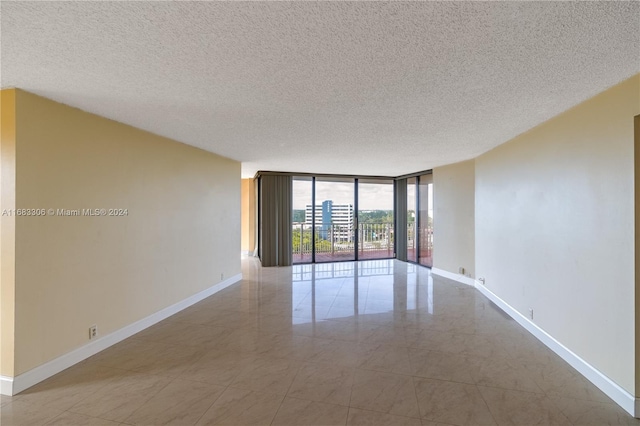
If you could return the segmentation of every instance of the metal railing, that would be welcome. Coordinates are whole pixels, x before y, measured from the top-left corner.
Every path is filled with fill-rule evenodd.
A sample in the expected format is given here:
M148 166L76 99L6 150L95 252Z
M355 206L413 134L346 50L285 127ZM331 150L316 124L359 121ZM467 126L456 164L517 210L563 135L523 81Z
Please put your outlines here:
M355 246L354 241L354 231L352 225L331 224L317 224L316 229L316 253L341 253L352 252ZM360 253L384 250L393 250L394 240L394 228L392 223L365 223L359 225L357 231ZM293 254L306 255L311 255L312 249L312 225L303 223L293 223L292 232ZM419 235L414 223L408 223L407 228L407 248L411 250L416 248L416 242L419 237L421 249L431 252L433 248L433 229L429 227L420 229Z
M418 232L415 221L407 224L407 247L408 251L413 251L415 257L416 243L419 238L420 246L420 257L431 257L433 252L433 227L430 226L422 228Z
M355 248L355 238L358 237L358 251L362 256L368 253L385 252L386 254L379 253L384 257L392 257L394 245L393 223L362 223L355 230L352 224L316 224L315 240L316 254L328 254L353 253ZM292 251L294 255L304 256L310 256L312 251L312 225L303 223L294 223L292 231Z

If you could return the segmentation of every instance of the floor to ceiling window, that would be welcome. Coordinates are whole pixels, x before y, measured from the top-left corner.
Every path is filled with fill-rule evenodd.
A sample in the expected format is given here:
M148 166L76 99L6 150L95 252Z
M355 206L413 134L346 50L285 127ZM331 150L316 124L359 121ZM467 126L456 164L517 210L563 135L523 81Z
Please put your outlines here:
M351 178L329 177L320 177L315 179L315 229L316 233L315 244L315 262L328 262L346 260L355 260L356 239L355 216L355 180Z
M258 189L261 194L264 179L270 176L272 190L269 194L261 196L258 211L260 233L259 238L268 242L271 252L258 254L264 256L272 252L277 253L278 264L297 264L360 260L397 258L429 267L433 266L433 179L429 172L407 178L357 177L326 175L291 176L285 173L265 173L258 182Z
M292 184L292 263L308 263L312 262L312 240L313 236L312 227L312 210L313 198L312 200L313 183L311 177L293 177Z
M406 179L406 212L407 216L406 225L406 261L415 262L428 267L432 267L433 263L433 183L432 174L426 173Z
M416 186L417 179L415 177L407 179L407 261L417 262L417 222L416 209L417 205Z
M304 176L292 178L292 235L292 262L297 264L302 263L314 263L370 259L382 259L393 258L395 253L394 226L394 180L390 178L382 179L364 178L360 179L336 176Z
M357 221L358 243L358 259L371 259L392 258L394 254L394 212L393 208L394 198L394 189L393 180L377 179L358 179L358 202Z
M418 240L419 254L418 263L430 267L433 265L433 213L433 185L432 174L427 175L418 176Z

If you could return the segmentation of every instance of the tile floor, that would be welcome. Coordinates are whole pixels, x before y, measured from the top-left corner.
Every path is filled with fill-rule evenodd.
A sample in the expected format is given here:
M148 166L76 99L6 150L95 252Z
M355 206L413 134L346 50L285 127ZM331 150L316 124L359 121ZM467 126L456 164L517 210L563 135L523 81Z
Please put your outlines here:
M233 425L534 425L573 425L640 424L472 288L432 276L428 269L392 260L353 262L263 269L251 258L243 260L244 280L12 398L1 397L1 425Z

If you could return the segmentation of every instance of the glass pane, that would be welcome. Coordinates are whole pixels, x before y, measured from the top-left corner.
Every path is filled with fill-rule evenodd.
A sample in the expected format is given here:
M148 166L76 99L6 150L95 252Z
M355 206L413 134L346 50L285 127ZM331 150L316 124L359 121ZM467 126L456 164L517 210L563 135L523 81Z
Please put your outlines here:
M359 179L358 184L358 227L357 231L359 240L358 249L358 260L392 258L394 250L394 218L393 203L394 199L393 180L371 180Z
M355 260L354 241L354 210L353 206L355 194L354 187L354 180L346 178L317 178L316 183L316 207L315 211L316 235L315 244L316 262L326 262L346 260Z
M416 245L416 237L417 233L416 224L416 178L409 178L407 181L407 260L415 262L417 261Z
M311 178L305 178L293 177L292 182L292 259L293 264L302 263L308 263L312 262L312 248L311 244L312 240L311 214L312 196L312 182Z
M423 265L432 267L433 238L433 221L432 196L433 192L432 183L432 175L423 175L419 177L419 252L420 250L418 262Z

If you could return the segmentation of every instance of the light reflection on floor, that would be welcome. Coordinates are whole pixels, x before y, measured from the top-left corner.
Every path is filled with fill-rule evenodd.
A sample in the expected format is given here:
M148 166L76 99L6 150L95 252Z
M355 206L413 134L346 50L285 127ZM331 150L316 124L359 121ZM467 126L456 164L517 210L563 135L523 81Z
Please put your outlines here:
M362 315L391 313L400 314L409 311L433 313L433 282L429 270L415 265L391 260L373 260L369 261L298 265L292 266L292 321L296 324Z

